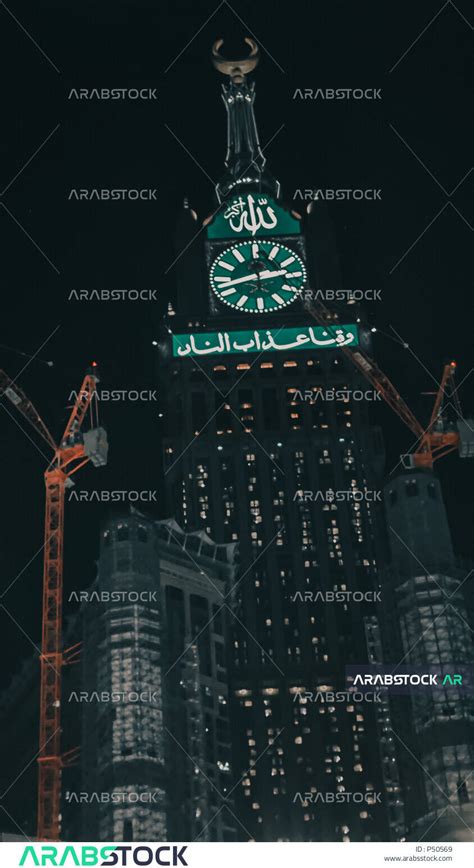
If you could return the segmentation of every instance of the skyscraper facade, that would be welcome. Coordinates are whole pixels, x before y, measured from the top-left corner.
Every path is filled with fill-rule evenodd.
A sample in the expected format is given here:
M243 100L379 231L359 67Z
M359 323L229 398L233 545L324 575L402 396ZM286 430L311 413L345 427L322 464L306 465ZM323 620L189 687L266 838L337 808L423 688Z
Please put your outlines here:
M135 511L123 517L110 519L103 528L97 580L82 602L83 646L82 664L83 670L82 691L72 691L66 699L70 703L79 702L82 719L81 793L66 793L67 802L78 804L84 839L111 840L227 840L235 837L230 784L229 706L225 654L225 620L218 607L221 594L232 576L234 545L215 545L204 532L184 533L173 520L155 522Z
M346 663L368 661L367 625L376 615L379 585L381 473L384 452L379 431L368 424L367 384L340 348L370 345L370 334L355 306L340 308L324 326L315 321L304 302L311 293L339 289L340 279L325 216L317 201L301 215L285 205L260 147L254 113L254 87L247 79L256 58L232 64L214 53L215 66L230 78L221 91L227 114L228 145L224 175L216 187L216 204L200 232L197 216L186 201L178 231L178 297L158 340L163 387L167 394L164 441L167 508L185 530L201 529L220 543L238 543L239 571L222 598L233 636L228 655L231 674L234 794L241 838L259 840L389 840L403 836L402 815L391 815L384 774L384 745L377 738L381 710L365 698L347 693Z
M391 562L383 577L383 600L386 656L392 661L421 671L431 667L431 671L451 674L471 668L474 658L473 628L466 605L465 593L472 571L472 565L462 565L456 559L452 547L451 536L439 481L430 470L413 470L408 473L401 473L387 484L385 500L390 543ZM413 687L409 696L397 696L393 703L393 733L399 759L399 768L406 797L406 816L409 840L471 841L474 824L474 809L472 773L474 766L474 699L472 691L449 682L445 685L420 690Z

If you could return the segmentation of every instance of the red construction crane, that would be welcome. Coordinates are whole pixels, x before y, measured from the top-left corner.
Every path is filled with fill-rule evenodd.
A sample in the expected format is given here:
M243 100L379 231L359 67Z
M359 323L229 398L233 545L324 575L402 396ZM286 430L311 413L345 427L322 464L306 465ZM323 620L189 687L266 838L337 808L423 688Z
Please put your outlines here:
M390 380L367 353L359 346L352 348L342 345L341 349L364 376L369 381L417 438L416 448L411 454L401 456L404 466L416 468L432 468L434 461L458 448L461 457L474 457L474 423L470 424L462 419L459 402L454 381L456 362L451 362L445 365L428 425L425 429L415 416ZM339 323L338 315L328 309L321 301L305 300L305 306L314 318L329 331L338 327ZM447 400L452 403L459 416L455 424L446 420L444 412Z
M95 362L86 374L59 446L55 442L47 427L31 402L16 383L0 370L0 395L5 395L53 450L54 456L44 474L46 493L45 517L42 628L42 639L40 659L40 708L37 840L60 840L61 771L71 760L71 752L61 754L61 668L77 655L77 648L62 650L63 551L65 489L73 485L72 475L90 461L95 466L106 465L108 448L106 431L98 425L97 385L98 379ZM82 425L88 409L90 410L91 429L82 433Z

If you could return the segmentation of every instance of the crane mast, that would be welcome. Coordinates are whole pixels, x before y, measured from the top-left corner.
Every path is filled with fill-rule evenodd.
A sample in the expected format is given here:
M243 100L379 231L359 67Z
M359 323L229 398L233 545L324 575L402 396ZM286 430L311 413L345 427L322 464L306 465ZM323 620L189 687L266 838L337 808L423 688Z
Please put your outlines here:
M94 365L85 376L61 440L58 446L31 402L16 383L0 370L0 394L4 394L54 451L53 459L44 473L45 487L45 508L42 631L40 662L40 725L39 730L37 839L42 840L60 840L61 784L62 768L70 762L70 753L61 754L61 667L69 661L62 642L63 565L64 553L64 512L66 487L73 486L72 475L90 461L96 466L106 465L108 448L105 430L98 426L97 407L94 420L93 403L97 404L96 387L98 379ZM81 431L87 409L91 410L92 427L87 433ZM73 655L77 656L77 648L73 648Z
M59 469L45 473L46 496L45 501L45 544L44 551L42 636L40 662L40 717L38 771L38 819L37 836L39 840L59 840L60 827L59 822L61 790L61 670L63 662L62 641L63 534L64 524L65 474Z
M64 661L62 638L63 563L65 491L72 475L89 462L84 439L80 434L82 423L96 392L97 376L86 373L61 441L51 464L45 472L45 533L44 556L42 641L40 661L40 715L38 797L38 840L59 840L60 830L61 775L63 764L61 749L61 671Z

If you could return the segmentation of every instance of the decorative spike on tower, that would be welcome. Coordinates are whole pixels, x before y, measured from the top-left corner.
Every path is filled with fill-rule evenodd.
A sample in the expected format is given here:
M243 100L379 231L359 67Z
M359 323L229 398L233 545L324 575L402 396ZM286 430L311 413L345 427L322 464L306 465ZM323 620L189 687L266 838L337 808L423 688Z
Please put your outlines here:
M224 40L220 39L214 43L212 51L212 60L216 69L230 78L230 83L222 86L222 96L227 112L227 152L225 162L226 172L216 186L216 195L220 204L228 195L249 188L262 190L278 198L280 193L280 184L266 169L266 159L260 146L254 111L255 91L255 83L247 83L247 75L255 69L259 60L259 51L256 41L245 37L245 41L251 48L248 58L240 60L227 60L219 53Z

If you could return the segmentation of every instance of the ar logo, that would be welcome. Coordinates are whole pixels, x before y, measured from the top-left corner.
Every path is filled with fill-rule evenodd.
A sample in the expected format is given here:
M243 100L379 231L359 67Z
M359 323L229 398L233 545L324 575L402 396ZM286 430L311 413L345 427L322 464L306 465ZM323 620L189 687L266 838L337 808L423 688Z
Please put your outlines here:
M454 674L451 676L450 674L446 674L443 679L442 685L448 684L452 686L455 685L462 685L462 675L458 674Z

